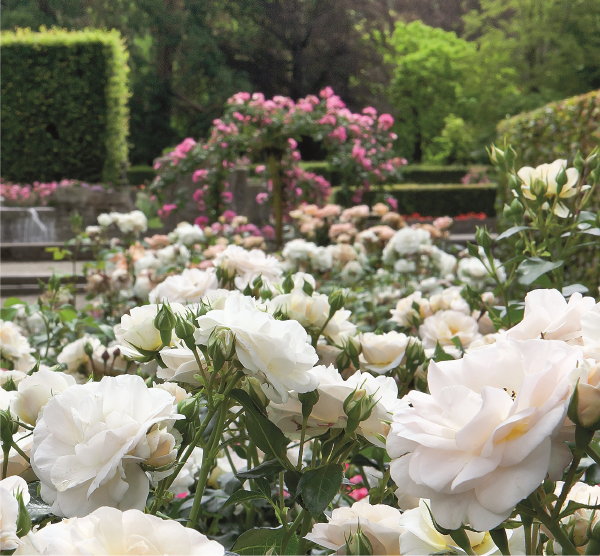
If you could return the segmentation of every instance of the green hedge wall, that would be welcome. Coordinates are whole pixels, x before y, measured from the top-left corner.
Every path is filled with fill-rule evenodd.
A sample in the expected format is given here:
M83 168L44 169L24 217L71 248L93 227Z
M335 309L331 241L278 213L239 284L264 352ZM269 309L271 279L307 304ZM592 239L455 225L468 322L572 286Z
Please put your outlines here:
M497 130L499 140L497 144L501 145L505 139L515 148L524 164L535 165L550 162L559 158L567 158L572 160L579 149L586 155L596 146L600 145L600 89L588 93L548 104L531 112L519 114L498 124Z
M129 97L127 55L122 39L117 31L88 30L75 32L53 29L39 32L24 30L2 33L1 108L2 141L1 170L3 178L18 182L69 178L98 182L117 182L123 180L127 166L128 102Z
M425 186L418 184L385 185L385 194L392 195L398 202L398 212L402 214L411 214L416 213L429 216L454 216L471 212L482 212L490 216L495 215L496 184L475 184L471 185L451 184L434 184ZM352 205L351 201L343 198L343 191L339 188L334 188L334 201L344 205ZM374 190L367 193L363 198L363 203L372 204L378 191Z

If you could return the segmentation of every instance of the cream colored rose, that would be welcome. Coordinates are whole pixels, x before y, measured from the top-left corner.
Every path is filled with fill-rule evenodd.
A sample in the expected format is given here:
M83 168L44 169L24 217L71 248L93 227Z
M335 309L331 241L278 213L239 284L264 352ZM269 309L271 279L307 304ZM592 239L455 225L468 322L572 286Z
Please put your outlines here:
M192 351L181 343L171 348L164 348L160 351L160 355L165 367L159 367L156 373L157 377L166 381L181 382L195 386L199 386L200 382L193 377L200 374L200 369ZM204 357L200 351L198 354L201 361L204 361Z
M276 320L273 316L258 309L253 299L239 295L230 295L225 300L223 309L210 311L197 319L198 329L195 334L196 344L205 345L212 331L217 327L229 328L235 336L235 348L236 356L247 373L257 377L262 383L266 394L273 400L282 401L287 399L289 391L306 392L313 390L316 385L316 378L308 372L314 365L318 358L307 333L299 323L293 320L283 321Z
M35 425L40 412L48 402L52 396L59 394L75 383L75 379L70 375L60 372L56 372L45 369L40 369L39 371L23 379L18 386L17 395L13 400L11 404L11 411L18 416L20 420L31 425Z
M315 328L320 329L325 323L329 315L330 307L328 298L325 294L314 293L310 296L300 289L294 289L290 293L279 295L273 298L269 304L270 312L274 313L280 311L284 313L289 318L297 321L306 328Z
M423 324L419 326L419 334L426 349L434 349L437 343L443 346L453 346L452 338L457 338L463 347L467 348L475 340L480 337L477 321L472 317L461 312L450 310L447 310L438 312L424 320Z
M28 372L35 364L35 360L31 354L33 350L30 345L27 339L21 332L20 328L13 323L9 321L0 320L0 359L4 362L1 366L5 369L5 364L9 365L8 369Z
M334 366L318 366L311 371L319 381L318 389L319 399L313 408L307 422L307 433L309 437L321 435L330 428L344 428L347 423L347 416L343 409L344 400L354 392L360 390L367 396L371 396L377 402L370 416L359 424L357 432L375 445L383 446L393 414L398 406L396 383L393 378L381 376L374 377L368 373L357 372L345 381ZM297 438L302 427L302 405L296 395L291 395L287 402L282 404L270 403L267 410L270 419L287 434Z
M548 164L543 164L536 167L523 167L516 173L522 182L521 189L524 196L531 200L535 200L536 197L532 190L537 181L546 197L553 197L557 195L558 189L557 179L559 174L564 170L567 180L558 196L561 198L568 198L576 195L577 191L575 187L579 178L579 172L574 168L567 168L567 161L564 159L558 159L553 162Z
M401 521L401 513L398 509L382 504L373 505L369 503L368 498L364 498L350 507L342 507L334 509L327 523L316 523L311 532L307 534L305 538L328 549L336 551L336 554L344 554L347 539L360 528L369 540L373 550L372 554L394 556L401 555L400 537L404 530Z
M215 269L200 270L196 268L191 269L185 269L181 274L168 277L151 291L149 295L149 299L151 303L158 303L162 301L185 303L190 303L199 302L207 292L219 288Z
M423 297L421 291L417 291L401 299L397 303L395 309L391 310L391 320L404 328L409 328L424 318L431 315L432 311L428 300Z
M409 339L405 334L393 331L383 334L366 333L359 336L362 352L359 359L362 367L367 370L374 372L378 374L382 374L398 366L404 357L408 345Z
M17 521L19 513L19 507L16 495L21 493L24 505L29 504L30 497L27 484L21 477L14 476L8 477L0 481L0 548L3 550L15 550L21 543L17 535Z
M114 327L115 338L120 345L124 355L131 357L135 357L139 355L135 348L140 348L149 351L158 351L162 346L162 342L159 330L154 326L154 322L161 305L153 304L134 307L129 314L122 315L120 323ZM171 303L170 306L174 314L185 314L185 307L178 303Z
M134 509L123 511L108 507L101 507L84 517L68 519L31 532L23 538L23 544L15 554L62 555L67 556L85 554L92 556L135 554L222 556L224 552L224 547L191 528L187 528L175 520L160 518Z
M53 514L69 517L86 515L101 506L108 505L122 509L144 508L149 490L148 477L140 465L146 462L155 463L171 461L173 445L169 432L175 420L182 416L177 415L173 397L167 391L147 387L142 378L136 375L124 375L116 377L104 377L101 381L72 386L49 400L34 428L31 464L41 483L41 497L52 506Z
M99 339L90 335L86 335L66 345L61 351L57 357L57 362L67 365L66 372L75 373L83 367L87 373L91 368L89 356L85 353L86 343L91 347L92 351L101 346L101 343Z

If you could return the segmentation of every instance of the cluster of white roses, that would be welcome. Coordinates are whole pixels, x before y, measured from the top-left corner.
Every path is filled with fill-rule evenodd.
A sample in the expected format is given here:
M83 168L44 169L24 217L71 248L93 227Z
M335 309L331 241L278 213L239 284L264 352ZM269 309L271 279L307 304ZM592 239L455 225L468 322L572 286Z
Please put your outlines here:
M145 232L148 226L147 218L143 212L139 210L135 210L128 213L121 213L117 212L103 213L98 216L98 224L105 229L114 223L122 233L129 234L139 234Z

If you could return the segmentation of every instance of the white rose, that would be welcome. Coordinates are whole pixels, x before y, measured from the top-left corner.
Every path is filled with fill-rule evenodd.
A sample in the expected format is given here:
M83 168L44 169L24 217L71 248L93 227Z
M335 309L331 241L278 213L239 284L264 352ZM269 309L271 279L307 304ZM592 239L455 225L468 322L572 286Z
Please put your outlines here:
M541 338L549 340L561 340L569 342L580 343L582 334L582 325L581 320L584 314L600 304L596 304L595 300L591 297L584 297L578 292L572 294L568 302L558 290L552 289L537 289L529 292L525 298L525 308L523 320L518 324L506 332L509 337L517 339L526 339Z
M312 266L317 270L321 272L326 272L332 269L333 263L333 256L331 250L325 247L320 246L315 248L313 252L311 252L310 257L310 261Z
M249 251L237 245L229 245L225 250L218 254L214 261L214 265L236 275L239 279L236 283L236 287L243 290L247 285L252 283L259 276L266 282L270 284L275 283L279 281L283 272L280 262L274 257L258 249L253 249Z
M173 265L177 263L185 264L190 258L189 250L183 245L170 245L156 251L155 255L159 262L159 264L164 266Z
M145 270L152 269L156 269L161 266L161 262L154 254L150 253L146 253L141 257L134 262L134 268L137 274Z
M458 260L457 277L463 282L476 289L481 289L488 283L494 284L494 280L490 277L488 270L481 260L475 257L468 257ZM495 260L495 266L497 273L498 280L502 282L506 280L506 274L500 262Z
M557 177L564 170L568 181L563 186L559 195L560 198L568 198L574 196L577 192L575 187L579 178L579 172L574 168L567 168L567 160L563 159L558 159L553 162L539 165L535 168L531 167L523 167L516 173L522 182L521 189L524 196L531 200L535 200L536 197L531 190L535 181L541 182L545 190L544 195L548 197L556 196L558 190Z
M101 213L97 218L98 224L102 227L106 227L110 226L113 222L113 219L111 215L107 213Z
M125 509L144 507L149 489L148 478L140 465L169 453L172 446L168 431L175 419L179 418L171 395L164 390L148 388L141 377L134 375L123 375L118 377L104 377L101 381L72 386L50 399L39 417L34 430L31 464L41 483L41 497L52 506L53 514L69 517L86 515L104 504Z
M456 286L452 286L430 296L429 301L429 307L433 313L443 310L451 310L461 312L470 316L471 312L468 302L461 296L461 287Z
M338 554L344 554L343 550L346 545L346 540L360 528L363 533L369 540L373 550L373 554L395 556L401 554L400 537L404 530L401 524L401 512L397 509L383 504L371 505L366 498L348 507L342 507L334 509L327 523L316 523L311 532L307 534L305 538Z
M362 352L359 358L362 367L378 374L382 374L398 366L404 357L409 340L407 335L394 331L383 334L365 333L360 335L359 339L361 344Z
M156 372L156 376L166 381L182 382L194 386L198 386L201 384L193 376L200 374L200 369L193 353L190 349L180 344L172 348L163 348L160 352L161 359L165 365L164 367L159 367ZM203 355L199 352L200 361L204 361Z
M430 246L429 251L429 256L438 269L441 276L451 279L456 268L457 264L457 259L452 255L435 246Z
M576 547L582 547L586 545L589 540L589 534L591 530L600 520L600 516L597 510L583 508L579 508L572 514L562 519L561 522L566 531L570 532L570 537L573 541ZM582 482L578 482L573 485L568 494L566 500L566 504L570 501L580 504L591 505L600 505L600 486L597 485L593 486ZM560 496L564 483L561 481L557 481L554 495Z
M419 321L432 313L428 300L422 297L421 291L417 291L401 299L397 303L395 309L391 310L391 320L404 328L408 328L412 327L415 321ZM416 303L418 310L413 307Z
M202 229L198 226L194 224L193 225L187 222L180 222L177 226L174 231L169 234L169 238L173 241L189 246L201 242L205 241L205 235Z
M427 555L435 553L453 553L456 548L456 543L450 535L442 535L434 526L428 506L428 502L420 499L418 507L405 511L400 518L400 523L404 530L400 537L400 544L403 555ZM488 532L477 532L466 530L466 533L475 554L493 554L498 550ZM507 530L508 536L512 536L511 530Z
M480 335L477 321L472 317L461 312L450 310L440 311L431 316L427 317L419 327L419 335L423 342L424 348L435 348L437 343L443 346L453 346L452 338L458 338L463 347L467 348L474 340L479 338Z
M115 325L114 330L116 340L120 345L124 355L134 357L139 354L135 348L139 348L149 351L158 351L162 346L162 342L159 330L153 325L161 305L151 304L132 308L129 314L125 314L121 318L120 324ZM171 303L170 306L173 313L185 314L185 307L178 303Z
M296 320L278 321L271 315L257 309L254 302L245 296L227 296L223 309L210 311L197 319L199 329L195 333L196 342L204 346L215 327L227 327L235 334L235 351L238 359L248 373L256 376L264 383L265 393L276 401L285 401L288 396L288 391L307 392L315 388L316 380L308 371L313 367L318 358L314 349L310 344L310 338L302 326Z
M30 370L35 364L35 360L31 354L33 350L30 345L27 339L21 332L18 326L9 321L0 320L0 359L3 360L0 366L5 369L5 364L10 365L11 369L26 372Z
M157 303L163 301L184 303L199 302L208 291L218 288L218 281L215 269L202 270L195 268L190 269L185 269L181 274L168 277L151 291L149 295L149 299L151 303Z
M392 460L390 468L399 493L430 499L433 517L443 528L454 529L466 522L478 531L486 531L498 525L512 513L516 504L536 489L549 474L551 479L560 476L571 455L560 435L570 397L579 374L576 368L581 360L581 351L562 342L533 340L521 341L503 339L492 345L467 353L461 360L430 363L428 374L429 394L412 391L403 398L403 408L397 410L387 440L387 450Z
M307 433L309 437L321 435L329 428L344 428L348 422L343 407L344 401L355 391L363 390L365 396L371 396L377 402L369 418L361 422L357 429L358 433L377 446L383 447L393 413L398 405L396 384L393 378L384 376L374 377L367 373L357 372L345 381L334 366L318 366L311 371L319 379L318 391L319 399L313 408L307 422ZM302 424L302 403L293 395L283 404L270 403L267 410L270 419L288 435L298 437Z
M75 555L86 554L94 556L133 554L220 556L224 555L224 547L217 542L209 539L197 531L171 519L166 520L134 509L123 511L108 507L101 507L84 517L68 519L58 523L50 524L23 537L23 544L15 554L64 555Z
M21 542L17 535L17 521L19 513L19 505L16 496L20 491L25 505L29 502L30 498L27 483L20 477L15 476L8 477L0 481L0 548L3 550L13 550L19 546Z
M422 246L427 245L431 245L431 235L426 229L418 228L404 227L397 231L384 247L382 255L385 263L392 264L397 258L415 254L419 252Z
M196 446L176 477L169 487L169 491L177 495L180 494L188 493L191 486L195 483L197 474L201 468L203 457L203 449Z
M269 304L270 312L274 313L281 310L288 318L298 321L303 326L307 328L313 327L319 329L324 325L329 315L330 306L327 295L315 293L311 296L307 295L302 289L296 289L287 294L282 294L273 298Z
M581 318L582 338L584 352L586 356L600 361L600 302L594 306L594 308L584 313Z
M357 334L357 326L349 320L351 314L351 310L339 309L329 321L324 329L323 334L334 344L338 346L342 346L352 339Z
M286 243L282 251L282 257L296 264L303 262L309 262L311 258L317 249L317 245L315 243L309 242L303 239L295 239Z
M11 404L11 411L18 416L20 420L34 426L41 410L47 403L51 397L65 390L70 386L75 384L75 379L70 375L60 372L56 372L45 369L41 369L30 376L25 377L18 385L17 395L13 400Z
M57 362L68 365L66 372L75 373L79 371L81 367L85 367L86 372L88 372L90 368L90 360L88 356L85 352L85 347L87 343L92 347L92 351L101 346L101 343L99 339L90 335L85 335L85 336L77 340L66 345L61 351L57 357Z

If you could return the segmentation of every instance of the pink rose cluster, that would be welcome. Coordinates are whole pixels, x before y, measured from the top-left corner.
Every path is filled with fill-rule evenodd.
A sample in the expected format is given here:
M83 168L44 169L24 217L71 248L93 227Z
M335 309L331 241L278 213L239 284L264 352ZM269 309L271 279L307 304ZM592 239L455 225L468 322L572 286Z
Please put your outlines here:
M20 206L47 205L51 198L58 189L68 187L72 187L78 184L83 186L87 185L74 180L64 179L60 181L44 182L35 181L31 184L16 184L0 180L0 197L7 203Z
M158 174L152 186L154 192L170 191L172 186L182 180L191 180L196 186L193 197L200 214L214 223L232 199L229 182L234 168L256 164L252 175L264 179L265 189L257 198L257 203L267 203L272 189L272 179L267 162L275 158L283 188L283 199L286 211L292 210L302 202L323 204L331 192L331 184L323 175L300 168L299 163L302 159L300 139L311 138L322 142L330 167L346 186L358 186L359 197L373 185L395 180L406 160L394 155L393 146L396 136L393 132L394 119L390 114L380 113L373 107L366 107L359 113L352 112L330 87L325 87L318 95L309 95L298 100L279 95L270 99L261 93L238 92L227 101L224 114L213 122L208 138L200 142L188 137L155 164ZM161 199L162 203L183 205L172 199Z

